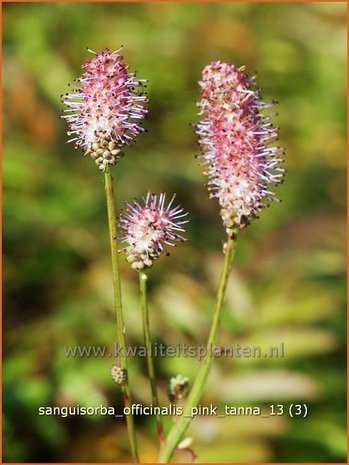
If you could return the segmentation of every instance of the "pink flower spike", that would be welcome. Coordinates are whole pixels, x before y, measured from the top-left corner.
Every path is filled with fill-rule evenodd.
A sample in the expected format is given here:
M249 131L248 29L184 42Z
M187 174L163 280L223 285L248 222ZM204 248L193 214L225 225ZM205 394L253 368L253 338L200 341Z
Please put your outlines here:
M68 133L71 137L68 142L74 142L76 148L81 148L85 154L90 154L102 172L109 166L115 165L123 155L121 149L126 145L130 145L138 134L144 130L139 123L145 116L147 112L144 105L149 101L143 91L145 80L136 78L134 73L128 73L128 67L119 51L111 52L107 49L97 53L89 50L94 55L92 59L86 61L83 66L84 72L81 77L76 80L77 84L74 91L63 96L67 109L62 117L66 119L70 129Z
M260 112L270 107L276 102L268 103L262 102L259 92L254 85L254 78L249 78L243 73L244 67L237 69L234 65L216 61L205 67L199 82L202 98L198 105L200 110L199 115L204 115L204 119L195 128L203 153L200 157L204 168L204 174L208 176L208 186L211 198L217 198L221 208L221 215L228 234L249 224L251 219L257 217L260 210L267 206L270 201L277 200L274 193L269 190L269 185L276 185L282 181L284 169L278 165L283 161L283 148L272 146L278 135L278 128L274 127L270 121L272 115L264 115Z
M127 255L127 260L135 270L140 270L152 266L154 260L158 259L161 254L168 254L165 246L174 246L176 242L182 242L186 240L180 233L186 232L183 227L189 220L184 219L188 214L179 206L172 208L175 194L166 207L166 194L162 193L159 195L148 193L144 201L144 207L135 201L131 204L126 203L126 209L120 214L119 224L120 228L125 234L122 239L127 245L124 249Z

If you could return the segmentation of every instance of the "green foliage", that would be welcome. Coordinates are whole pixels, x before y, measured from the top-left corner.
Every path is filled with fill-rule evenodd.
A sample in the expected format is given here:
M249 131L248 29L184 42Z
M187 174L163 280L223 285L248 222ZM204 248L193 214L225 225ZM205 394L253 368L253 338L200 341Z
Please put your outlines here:
M71 145L66 145L65 123L59 119L61 93L67 92L67 84L79 75L81 63L87 55L85 47L118 49L122 43L130 67L149 80L150 112L145 125L148 130L115 168L117 204L150 191L177 192L179 202L190 211L189 241L156 264L150 274L151 326L157 343L203 345L206 339L222 257L221 250L224 233L215 201L208 201L204 178L193 156L197 151L195 136L189 123L197 121L195 101L199 98L197 84L202 67L215 58L246 65L250 75L258 69L258 80L266 99L279 99L277 123L281 128L281 144L287 148L285 184L276 192L284 202L273 205L241 235L229 288L220 339L221 345L285 345L285 358L223 358L216 360L203 401L219 404L267 406L271 403L307 402L310 410L307 419L240 417L195 419L188 434L195 439L193 446L201 461L254 462L345 462L345 111L346 89L345 61L346 5L329 3L164 3L160 4L84 3L4 4L4 268L4 460L10 462L86 461L109 462L128 460L124 426L118 419L103 417L53 417L37 415L39 405L118 405L121 410L121 399L110 375L112 357L66 358L64 345L113 345L115 334L106 211L102 178L91 159L82 159ZM127 332L130 344L143 344L136 275L121 259ZM179 373L193 378L199 362L191 357L155 359L162 403L167 404L166 387L169 378ZM130 375L135 401L146 404L150 399L144 358L130 359ZM136 417L143 461L153 461L157 453L153 418ZM181 460L191 458L183 451Z

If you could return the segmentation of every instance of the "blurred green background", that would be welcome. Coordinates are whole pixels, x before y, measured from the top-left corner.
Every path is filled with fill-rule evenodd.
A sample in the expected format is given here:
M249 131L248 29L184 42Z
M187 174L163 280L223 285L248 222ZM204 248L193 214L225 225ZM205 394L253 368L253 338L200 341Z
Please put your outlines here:
M281 144L286 147L288 171L284 185L276 190L283 203L273 205L242 234L230 283L220 339L221 345L246 344L264 346L285 342L284 359L217 359L202 402L220 405L258 405L306 403L310 411L307 419L291 419L287 415L270 417L196 418L188 432L200 461L252 462L346 462L345 398L346 386L345 282L346 4L330 3L268 3L68 4L4 4L3 18L4 155L3 160L4 205L4 362L3 366L4 460L8 462L109 462L130 461L124 424L111 417L58 417L37 415L39 405L122 405L117 387L110 376L111 358L66 358L63 345L113 345L115 331L103 178L90 158L82 159L67 141L65 122L60 119L60 95L68 90L67 84L80 74L87 46L95 50L125 46L124 54L132 69L149 80L150 112L145 124L148 131L116 166L117 205L150 191L176 193L180 202L190 211L189 241L154 266L150 278L151 322L155 341L169 344L204 345L210 323L218 274L222 261L221 249L224 236L216 202L208 200L204 177L193 156L197 153L196 138L190 123L198 121L195 103L199 98L197 81L204 66L217 58L245 66L250 74L257 72L264 99L279 99L277 123L281 128ZM143 344L136 274L121 260L128 342ZM181 357L156 360L162 402L167 405L166 388L168 379L179 372L192 378L199 361ZM152 417L136 417L142 461L154 461L157 448ZM131 359L131 380L135 402L150 403L144 358ZM176 454L177 461L190 461L188 453Z

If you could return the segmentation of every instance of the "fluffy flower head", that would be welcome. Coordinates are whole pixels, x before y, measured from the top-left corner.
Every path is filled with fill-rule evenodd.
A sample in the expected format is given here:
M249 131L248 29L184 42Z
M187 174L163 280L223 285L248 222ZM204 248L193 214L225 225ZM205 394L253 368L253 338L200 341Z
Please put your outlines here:
M127 254L127 260L135 270L140 270L147 267L151 267L154 261L163 253L168 254L165 246L174 246L176 242L181 242L185 240L180 233L184 233L183 225L189 221L182 218L188 215L180 206L173 207L174 195L166 207L166 194L163 193L159 195L148 193L144 201L144 206L142 206L136 201L132 204L126 204L126 209L122 213L119 220L119 225L125 235L121 240L127 244L124 250Z
M279 166L282 161L282 148L272 146L278 135L278 129L273 126L270 120L273 115L263 115L262 111L272 106L276 102L266 103L262 102L259 92L254 85L254 78L248 78L244 72L244 68L237 68L233 65L216 61L205 67L199 82L202 98L198 105L200 109L199 115L204 115L204 119L195 127L203 154L201 156L205 168L204 172L208 177L210 196L218 199L221 209L221 216L228 233L246 226L252 218L258 217L258 212L268 205L269 201L277 200L273 192L269 191L269 185L276 185L282 180L284 169Z
M115 164L122 155L122 147L131 143L137 134L144 130L139 124L146 114L146 110L144 106L148 100L143 91L144 80L136 78L135 73L128 73L128 67L119 51L111 52L107 49L97 53L90 51L95 55L83 65L84 73L76 81L73 92L64 95L64 102L67 107L64 117L70 128L68 135L72 136L68 142L74 142L76 148L81 148L85 154L90 154L102 171L108 166Z

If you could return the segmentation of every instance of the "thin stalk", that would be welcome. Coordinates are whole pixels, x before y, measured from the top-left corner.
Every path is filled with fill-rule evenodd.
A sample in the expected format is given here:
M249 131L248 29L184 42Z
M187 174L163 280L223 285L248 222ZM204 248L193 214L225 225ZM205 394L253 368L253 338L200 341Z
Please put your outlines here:
M183 410L183 414L178 419L176 423L172 426L160 451L158 463L167 463L171 458L178 444L191 421L192 408L197 406L202 396L205 384L214 359L214 351L217 341L217 336L220 323L223 305L225 298L226 290L229 277L236 248L236 236L228 238L224 262L217 293L217 297L214 315L207 344L205 357L202 362Z
M151 340L149 319L149 315L147 293L147 285L148 275L143 271L139 271L139 282L141 305L143 325L143 329L144 341L146 349L147 365L150 384L152 401L152 406L158 407L159 403L156 382L154 367L151 350ZM164 433L160 414L156 414L156 419L157 432L160 443L164 440Z
M125 353L126 343L122 306L122 302L120 278L118 263L118 250L116 241L117 233L117 225L113 186L113 180L111 172L108 168L105 172L105 186L107 206L109 230L111 252L112 270L113 278L114 300L117 328L117 341L119 350L121 367L125 370L128 376L128 368L127 357ZM134 420L132 415L126 415L127 427L133 460L135 462L139 462ZM125 407L132 407L132 402L131 395L127 375L125 383L121 387Z

